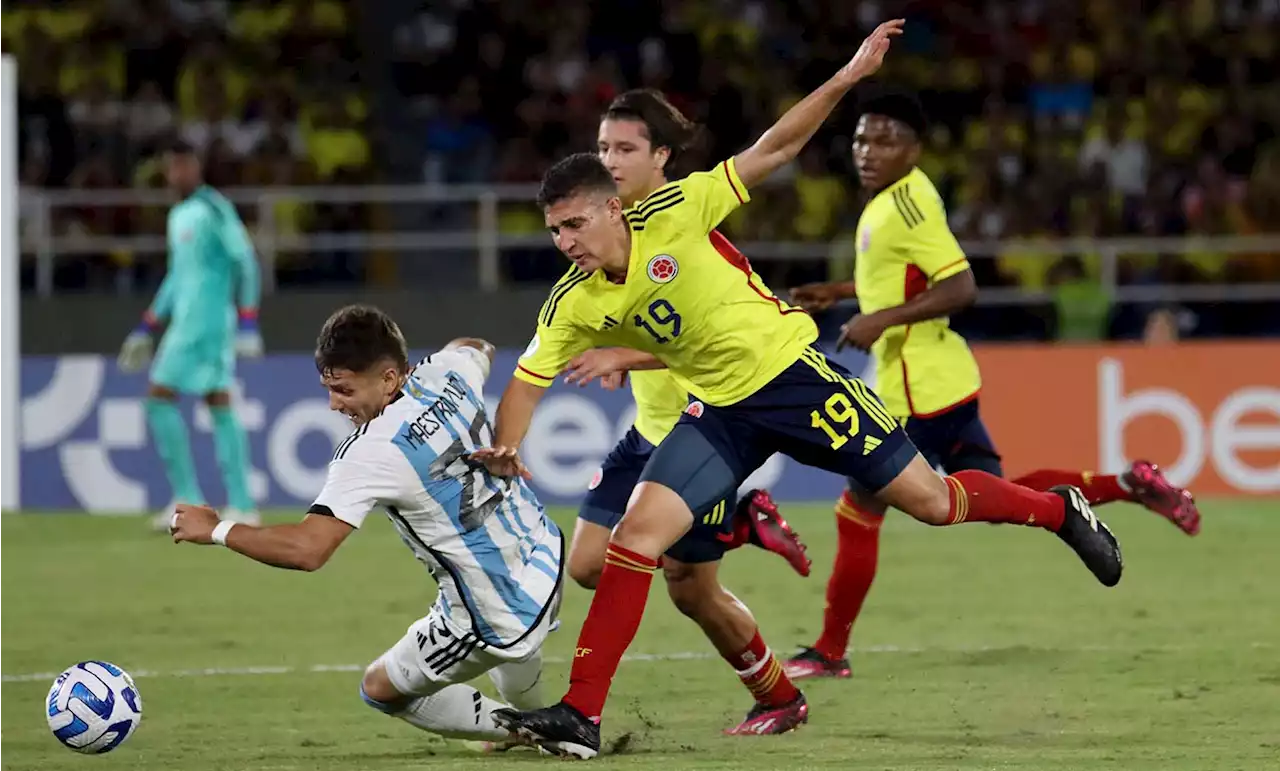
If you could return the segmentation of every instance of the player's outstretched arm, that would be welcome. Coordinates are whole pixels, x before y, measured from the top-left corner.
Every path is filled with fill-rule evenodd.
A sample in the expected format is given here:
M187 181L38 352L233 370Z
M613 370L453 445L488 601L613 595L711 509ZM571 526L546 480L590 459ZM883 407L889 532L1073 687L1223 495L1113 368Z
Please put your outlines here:
M220 219L218 236L234 267L237 289L236 300L238 331L235 345L237 356L241 358L260 358L264 352L264 346L258 323L258 312L261 294L261 281L260 268L251 238L233 206L227 202L225 216Z
M870 314L856 315L842 327L841 336L837 343L837 350L850 346L867 351L888 328L954 315L972 305L978 296L976 282L971 270L966 269L961 272L944 278L900 305L887 308Z
M652 354L622 347L598 348L583 352L570 361L565 368L565 382L583 387L595 380L634 370L664 369L667 365Z
M172 277L172 272L167 272L164 277L151 304L144 315L144 323L155 329L167 323L172 313L175 282Z
M518 476L530 480L532 476L518 456L518 448L527 433L536 407L545 392L544 387L513 377L509 382L502 396L494 418L494 439L492 447L479 449L470 455L471 459L484 464L490 473L499 476Z
M843 281L841 282L818 282L802 285L789 290L789 298L791 303L799 306L806 311L811 313L821 311L842 300L857 298L855 281Z
M178 504L171 531L175 543L220 544L263 564L294 570L313 571L321 568L353 530L353 526L333 516L310 513L301 522L261 527L221 521L216 511L209 507Z
M880 24L863 42L851 60L826 82L790 109L749 148L735 157L734 162L738 176L747 188L753 187L796 156L831 113L842 97L857 83L878 70L889 47L891 38L902 33L904 19L897 19Z
M174 286L171 272L167 272L158 289L152 303L144 313L139 325L128 335L122 345L117 361L120 370L126 372L140 372L151 358L155 345L155 336L160 333L167 324L172 311Z

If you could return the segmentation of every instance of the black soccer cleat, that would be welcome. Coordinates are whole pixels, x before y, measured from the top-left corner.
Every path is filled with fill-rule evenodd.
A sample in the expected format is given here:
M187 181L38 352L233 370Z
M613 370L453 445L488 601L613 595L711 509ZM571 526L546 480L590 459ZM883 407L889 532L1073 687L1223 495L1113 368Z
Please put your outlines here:
M513 709L498 709L491 713L495 724L555 755L585 760L596 756L600 749L600 733L599 726L570 705L560 702L552 706L530 711L521 711Z
M1065 543L1071 547L1099 581L1105 586L1114 587L1120 580L1123 568L1121 551L1117 540L1107 526L1092 511L1087 500L1078 488L1068 485L1050 487L1049 491L1063 498L1065 510L1063 523L1057 534Z

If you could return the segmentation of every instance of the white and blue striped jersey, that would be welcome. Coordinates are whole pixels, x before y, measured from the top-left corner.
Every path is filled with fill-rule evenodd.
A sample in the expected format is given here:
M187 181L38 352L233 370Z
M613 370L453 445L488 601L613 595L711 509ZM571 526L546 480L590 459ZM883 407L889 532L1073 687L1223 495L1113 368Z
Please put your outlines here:
M489 369L489 358L474 348L460 347L438 351L417 364L397 398L379 415L340 443L330 464L326 482L310 512L331 515L357 528L373 508L381 506L418 560L424 563L439 586L438 602L448 618L461 632L471 631L490 647L514 647L550 612L560 582L564 539L524 480L496 477L465 457L478 448L492 446L492 432L484 406L483 385Z

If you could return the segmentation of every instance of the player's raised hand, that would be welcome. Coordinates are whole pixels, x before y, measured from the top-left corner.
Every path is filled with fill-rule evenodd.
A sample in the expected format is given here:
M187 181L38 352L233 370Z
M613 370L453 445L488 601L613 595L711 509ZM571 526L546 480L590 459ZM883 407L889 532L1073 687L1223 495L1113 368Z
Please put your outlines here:
M174 543L188 542L205 545L213 544L212 536L214 529L218 524L220 520L216 510L206 506L183 504L177 504L170 528Z
M835 285L819 282L804 285L790 289L789 294L790 302L800 307L807 312L811 313L823 311L835 304L841 298Z
M902 35L905 19L895 19L880 24L863 42L851 60L839 72L837 76L849 87L878 71L890 46L891 38Z
M517 448L500 446L478 449L467 456L469 460L480 463L493 475L504 477L519 477L527 481L533 478L531 473L524 465L518 454Z

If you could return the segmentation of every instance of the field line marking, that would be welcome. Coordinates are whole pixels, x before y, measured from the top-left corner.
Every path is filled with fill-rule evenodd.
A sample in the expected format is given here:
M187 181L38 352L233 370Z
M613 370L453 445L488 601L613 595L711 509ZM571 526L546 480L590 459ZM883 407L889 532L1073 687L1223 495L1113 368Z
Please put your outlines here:
M1045 647L1013 644L997 646L990 645L970 646L909 646L887 645L859 647L851 650L853 655L880 654L942 654L975 653L1022 650L1051 650L1074 653L1101 652L1175 652L1208 649L1194 646L1116 646L1094 645L1059 647ZM296 674L301 673L331 673L362 672L366 665L354 664L322 664L307 666L267 666L221 667L169 670L134 670L129 672L133 678L158 678L223 677ZM625 654L622 660L633 662L660 662L716 659L716 654L705 652L674 652L653 654ZM52 681L60 674L52 671L35 673L7 674L0 677L0 682L13 683ZM567 664L571 660L561 656L547 656L544 661L551 664ZM1254 649L1269 649L1275 647L1272 643L1254 642L1242 647Z

